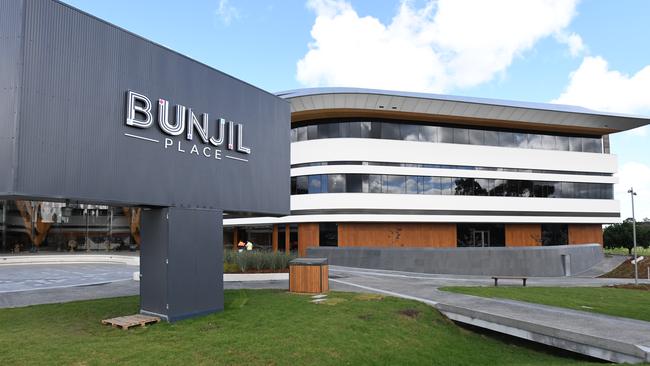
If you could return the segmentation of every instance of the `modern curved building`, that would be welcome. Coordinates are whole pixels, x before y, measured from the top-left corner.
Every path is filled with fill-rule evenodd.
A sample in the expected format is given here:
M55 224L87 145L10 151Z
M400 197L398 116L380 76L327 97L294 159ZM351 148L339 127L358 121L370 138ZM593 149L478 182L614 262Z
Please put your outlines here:
M283 217L231 218L224 220L226 245L243 239L281 250L297 250L304 256L307 247L323 246L358 247L469 247L524 246L602 243L602 225L619 221L619 203L612 197L618 158L610 153L608 135L650 123L646 118L598 112L574 106L517 102L427 94L344 88L320 88L289 91L278 94L291 103L291 215Z

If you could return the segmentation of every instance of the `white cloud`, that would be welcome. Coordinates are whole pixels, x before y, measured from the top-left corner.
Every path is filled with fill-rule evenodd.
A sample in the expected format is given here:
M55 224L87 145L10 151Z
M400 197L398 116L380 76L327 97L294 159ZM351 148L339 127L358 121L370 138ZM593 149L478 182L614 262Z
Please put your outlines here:
M563 32L556 34L556 40L567 45L569 49L571 56L576 57L582 53L586 48L580 35L573 33L569 34Z
M229 0L220 0L216 12L216 14L226 26L230 25L233 20L237 20L240 16L237 8L230 4Z
M630 194L627 192L632 186L637 194L635 197L635 211L638 222L644 218L650 218L650 166L636 162L629 162L622 165L617 175L619 179L619 184L615 185L615 198L621 202L621 218L624 219L632 216Z
M607 61L599 56L587 56L583 60L579 68L570 74L570 82L559 98L552 102L557 103L578 105L598 110L634 114L650 114L650 65L646 66L633 75L627 75L615 70L610 70Z
M533 47L536 42L545 37L566 34L566 29L575 14L576 0L497 0L493 1L473 0L430 0L422 8L416 8L411 1L403 0L395 16L386 24L371 16L361 17L348 2L341 0L309 0L308 5L317 15L311 31L313 42L309 44L309 52L297 63L297 80L303 84L310 86L330 85L396 89L401 90L441 92L455 88L469 87L489 81L507 69L514 59ZM568 44L574 53L582 49L580 37L572 33L560 42Z

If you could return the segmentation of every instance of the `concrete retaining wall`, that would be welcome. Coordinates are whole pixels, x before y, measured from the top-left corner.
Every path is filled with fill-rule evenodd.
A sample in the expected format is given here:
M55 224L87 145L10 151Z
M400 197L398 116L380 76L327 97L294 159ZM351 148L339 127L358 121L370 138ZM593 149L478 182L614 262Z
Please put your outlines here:
M402 248L396 249L361 247L326 247L308 248L307 257L328 257L330 265L336 265L363 268L392 270L439 274L492 275L546 277L562 276L580 273L599 263L604 257L602 247L598 244L534 247L455 248ZM565 263L568 263L568 270L565 270Z

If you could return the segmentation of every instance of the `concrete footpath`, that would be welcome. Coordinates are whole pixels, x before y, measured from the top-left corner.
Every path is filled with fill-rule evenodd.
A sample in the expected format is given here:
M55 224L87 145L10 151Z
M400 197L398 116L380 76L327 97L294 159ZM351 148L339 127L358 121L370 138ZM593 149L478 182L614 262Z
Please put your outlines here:
M391 271L369 270L333 266L330 270L332 286L338 290L350 290L374 292L416 300L427 303L435 307L452 320L484 328L613 362L637 363L650 361L650 323L646 322L554 307L509 300L489 299L440 291L436 287L445 286L492 285L491 278L477 276L473 277L423 274ZM621 283L629 283L629 280L584 278L533 278L529 280L529 286L599 286Z

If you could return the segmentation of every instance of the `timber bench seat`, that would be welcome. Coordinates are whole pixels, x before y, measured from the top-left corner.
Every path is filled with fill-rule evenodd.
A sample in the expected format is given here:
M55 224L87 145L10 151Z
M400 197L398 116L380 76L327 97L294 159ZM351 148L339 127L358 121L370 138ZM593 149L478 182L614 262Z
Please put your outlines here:
M522 280L524 288L526 285L527 277L521 276L492 276L492 278L494 281L494 286L497 287L498 285L498 281L499 279L518 280Z

